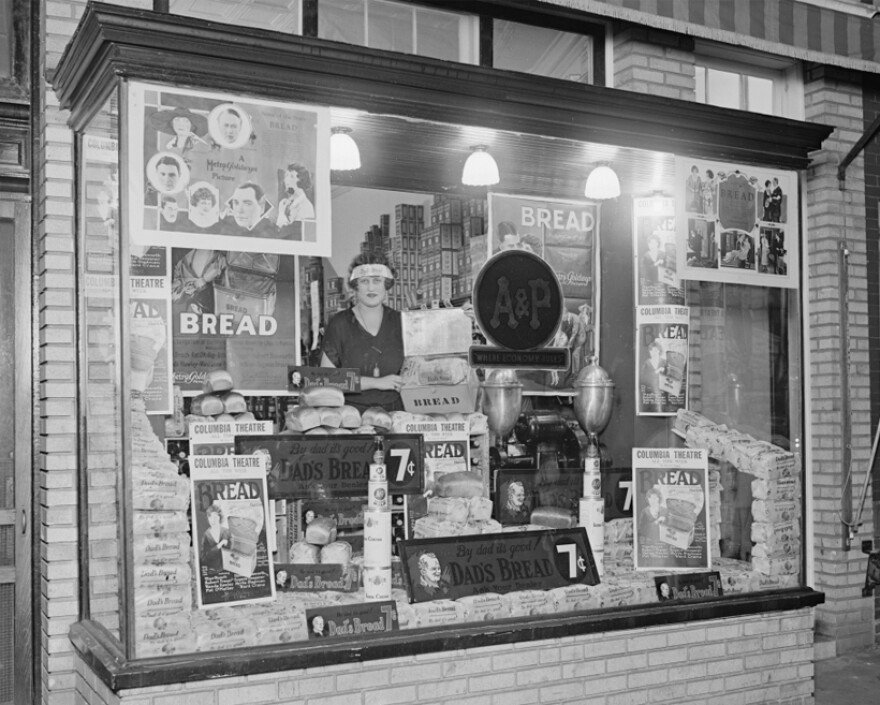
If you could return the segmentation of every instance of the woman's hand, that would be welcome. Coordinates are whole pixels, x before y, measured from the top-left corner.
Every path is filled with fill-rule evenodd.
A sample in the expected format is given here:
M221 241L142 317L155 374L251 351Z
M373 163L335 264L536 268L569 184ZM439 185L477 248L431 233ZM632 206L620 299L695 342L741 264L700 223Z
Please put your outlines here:
M361 389L366 390L371 389L384 390L399 391L403 384L403 380L401 376L395 374L377 378L365 376L361 376Z

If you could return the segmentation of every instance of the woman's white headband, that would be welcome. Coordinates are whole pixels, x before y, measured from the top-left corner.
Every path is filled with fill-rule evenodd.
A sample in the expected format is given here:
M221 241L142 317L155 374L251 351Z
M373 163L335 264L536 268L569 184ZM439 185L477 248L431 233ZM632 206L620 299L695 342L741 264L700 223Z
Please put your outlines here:
M382 264L363 264L355 267L352 271L351 280L355 280L365 277L382 277L393 280L394 277L389 267Z

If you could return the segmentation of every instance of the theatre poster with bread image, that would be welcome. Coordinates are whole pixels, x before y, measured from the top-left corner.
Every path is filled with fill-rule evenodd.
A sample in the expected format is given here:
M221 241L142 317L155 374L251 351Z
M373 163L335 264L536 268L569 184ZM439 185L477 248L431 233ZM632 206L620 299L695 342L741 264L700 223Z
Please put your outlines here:
M676 448L634 448L632 452L634 491L634 562L637 570L707 570L711 568L711 540L708 513L708 452L704 449Z
M198 588L196 592L198 605L202 608L275 599L275 580L271 554L268 549L267 534L269 512L266 482L266 457L261 455L241 455L207 456L195 455L190 458L190 471L192 495L192 531Z

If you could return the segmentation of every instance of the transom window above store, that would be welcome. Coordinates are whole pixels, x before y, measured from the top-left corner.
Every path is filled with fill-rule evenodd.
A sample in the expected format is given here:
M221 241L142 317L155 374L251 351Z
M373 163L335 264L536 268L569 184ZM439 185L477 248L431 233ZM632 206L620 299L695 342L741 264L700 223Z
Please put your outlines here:
M514 8L501 17L473 2L474 13L452 12L444 2L418 3L387 0L170 0L170 9L172 13L225 23L302 35L373 48L468 64L480 64L500 69L583 83L595 83L596 50L603 45L595 39L602 31L599 25L585 24L586 31L571 32L559 29L561 19L544 15L533 9ZM481 16L490 18L481 23Z

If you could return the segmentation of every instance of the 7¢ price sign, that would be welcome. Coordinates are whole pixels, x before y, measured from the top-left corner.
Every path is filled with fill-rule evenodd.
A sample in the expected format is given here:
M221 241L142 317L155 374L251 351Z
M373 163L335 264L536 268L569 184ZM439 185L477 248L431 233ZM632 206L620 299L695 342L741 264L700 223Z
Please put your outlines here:
M389 492L393 494L420 494L424 488L424 445L422 436L418 434L389 434L384 437L385 462L389 488Z

